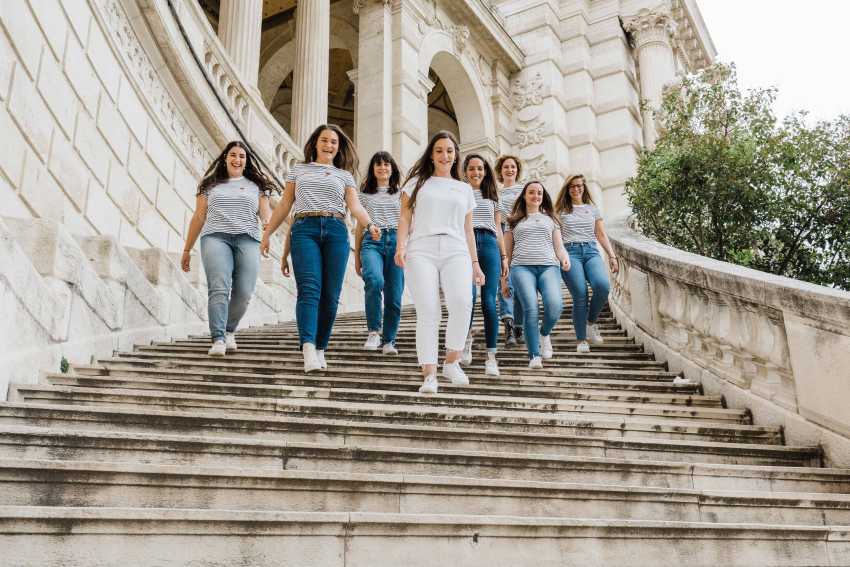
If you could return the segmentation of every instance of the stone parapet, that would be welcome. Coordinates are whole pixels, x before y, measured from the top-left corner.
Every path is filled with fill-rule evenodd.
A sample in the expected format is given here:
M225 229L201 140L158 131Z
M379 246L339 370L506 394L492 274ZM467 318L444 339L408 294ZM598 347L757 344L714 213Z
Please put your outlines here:
M621 269L613 284L611 304L620 321L673 369L702 384L706 391L723 394L734 407L751 407L756 422L784 426L787 442L821 443L830 462L850 464L850 416L845 409L850 390L850 293L781 277L695 255L650 240L631 228L627 214L609 220L609 233L620 260Z

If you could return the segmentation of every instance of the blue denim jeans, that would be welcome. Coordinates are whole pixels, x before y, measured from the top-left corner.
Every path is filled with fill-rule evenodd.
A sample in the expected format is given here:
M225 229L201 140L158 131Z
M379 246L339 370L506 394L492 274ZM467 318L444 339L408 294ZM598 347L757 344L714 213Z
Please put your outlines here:
M499 331L497 309L497 296L500 295L501 257L497 239L494 233L485 229L474 229L478 260L485 277L485 283L482 289L482 313L484 318L485 338L488 351L495 352L497 348L498 335ZM473 314L477 295L477 287L473 285L472 290ZM470 318L470 327L473 322Z
M510 297L506 297L500 292L498 293L499 303L499 313L500 319L510 318L514 320L514 325L523 326L523 310L521 305L515 301L514 287L512 277L508 277L508 287L510 291ZM503 222L502 226L503 234L507 225Z
M369 331L382 331L382 344L395 343L400 321L402 295L404 287L404 270L395 264L394 259L396 248L396 229L384 229L379 240L373 240L368 232L363 236L360 249L361 272L364 283L366 319Z
M312 343L320 350L326 350L337 312L339 299L350 251L348 230L343 220L332 217L308 217L297 220L293 225L290 238L293 269L297 287L296 316L300 344Z
M226 332L234 332L246 311L255 288L260 264L259 242L247 234L210 233L201 238L201 257L207 279L208 293L208 321L212 340L223 340Z
M524 328L528 353L530 359L540 355L540 336L548 336L561 316L563 305L558 266L512 266L511 270L517 303L521 304L525 313ZM543 304L543 320L538 329L538 291L541 296Z
M571 267L567 272L562 271L562 277L569 290L573 300L573 309L572 316L577 340L582 341L587 339L586 328L587 322L595 323L607 300L610 289L607 269L603 260L599 253L595 242L572 242L566 244L565 248L569 255ZM588 308L588 297L587 286L588 282L593 292Z

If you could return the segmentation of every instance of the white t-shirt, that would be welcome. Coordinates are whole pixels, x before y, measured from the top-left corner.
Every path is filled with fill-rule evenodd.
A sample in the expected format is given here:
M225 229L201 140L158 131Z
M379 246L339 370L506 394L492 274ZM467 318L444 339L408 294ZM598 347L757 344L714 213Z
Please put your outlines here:
M409 243L424 237L436 235L447 235L466 243L465 226L465 218L476 206L473 190L469 184L451 178L431 177L422 185L417 194L409 240ZM411 198L417 179L413 178L405 185L402 191Z

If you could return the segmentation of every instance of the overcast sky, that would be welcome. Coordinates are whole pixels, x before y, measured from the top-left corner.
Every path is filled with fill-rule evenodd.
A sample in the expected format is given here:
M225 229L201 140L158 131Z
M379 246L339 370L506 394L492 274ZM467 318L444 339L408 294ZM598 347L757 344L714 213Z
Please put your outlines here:
M697 0L721 61L736 63L740 83L744 88L775 86L780 89L775 109L779 118L792 110L805 109L816 119L831 119L842 113L850 115L850 4L849 0L707 0Z

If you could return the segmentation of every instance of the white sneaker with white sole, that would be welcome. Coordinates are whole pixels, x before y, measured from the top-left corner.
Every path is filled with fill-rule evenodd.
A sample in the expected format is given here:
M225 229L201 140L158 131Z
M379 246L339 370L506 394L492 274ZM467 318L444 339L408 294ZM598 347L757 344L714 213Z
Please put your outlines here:
M366 341L363 346L364 350L373 351L377 351L381 344L381 338L379 333L375 331L370 331Z
M498 362L495 357L488 357L485 362L485 375L494 376L500 376L500 370L499 372Z
M436 374L430 374L425 377L423 383L419 388L419 393L426 394L436 394L438 391L438 384Z
M540 356L536 356L530 360L529 365L528 364L529 369L541 369L543 368L543 364L542 359Z
M604 340L601 334L598 324L594 324L588 323L587 325L588 335L589 341L594 344L603 344Z
M695 384L690 379L682 376L678 376L674 378L673 383L674 386L689 386Z
M317 350L316 355L319 365L319 370L327 370L328 366L325 357L325 350Z
M552 344L551 335L546 336L541 336L541 353L542 359L547 360L551 359L553 356L553 349Z
M230 352L233 351L237 351L238 347L234 333L225 333L225 339L226 351Z
M399 354L397 349L393 343L387 343L383 345L382 349L382 353L385 355L397 355Z
M459 385L468 385L469 381L458 361L450 363L447 362L443 364L442 372L442 376L449 379L452 384Z
M302 353L304 360L304 370L306 374L321 369L321 365L318 359L317 352L314 344L310 343L304 343L302 346Z
M224 340L219 339L214 342L208 351L208 355L214 357L224 357L226 353L226 344Z
M472 363L472 353L473 339L472 335L469 335L466 340L465 344L460 361L460 364L465 366Z
M577 346L576 351L579 353L589 353L590 351L590 347L587 341L580 341Z

